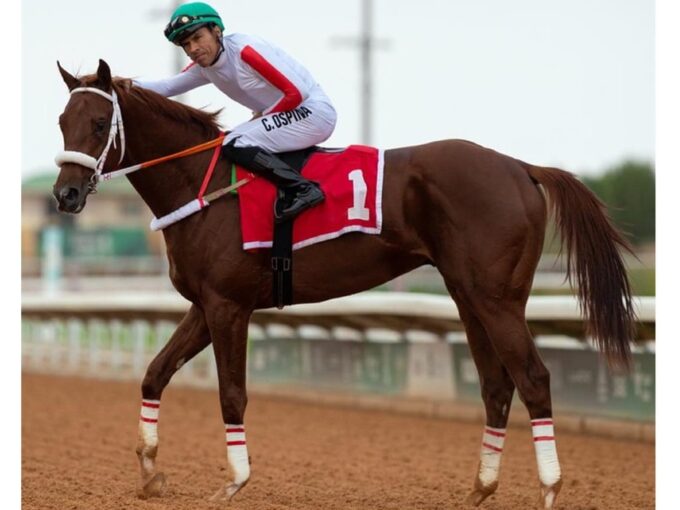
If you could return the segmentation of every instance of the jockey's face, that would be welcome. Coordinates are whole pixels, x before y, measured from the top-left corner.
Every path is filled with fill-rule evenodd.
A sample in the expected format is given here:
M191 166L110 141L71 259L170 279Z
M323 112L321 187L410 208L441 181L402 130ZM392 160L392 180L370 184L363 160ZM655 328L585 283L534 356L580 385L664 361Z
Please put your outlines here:
M220 30L217 26L212 28L203 27L198 30L181 41L180 45L188 57L194 62L202 67L209 67L214 61L220 49L220 44L218 39L220 35Z

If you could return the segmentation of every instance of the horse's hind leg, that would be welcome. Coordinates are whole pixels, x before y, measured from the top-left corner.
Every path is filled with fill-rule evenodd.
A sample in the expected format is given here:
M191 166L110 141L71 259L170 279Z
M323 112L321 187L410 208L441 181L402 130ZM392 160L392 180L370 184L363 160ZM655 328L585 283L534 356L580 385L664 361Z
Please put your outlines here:
M542 509L551 509L562 484L561 473L557 455L552 418L552 409L550 392L549 373L541 359L529 331L525 318L526 297L518 298L500 298L487 296L483 291L468 294L468 301L474 303L473 310L487 333L496 353L512 379L522 400L530 415L541 490L539 504Z
M539 224L534 231L517 230L517 241L513 244L511 239L501 243L502 236L487 228L483 240L460 238L456 250L448 250L437 257L436 263L457 303L461 306L461 317L466 319L466 329L470 334L470 347L479 369L482 385L491 387L484 399L491 419L488 424L500 435L507 419L505 405L509 408L511 395L507 378L511 379L530 415L541 489L540 506L545 509L551 509L562 484L552 422L552 409L549 382L549 373L542 361L531 336L525 317L525 309L543 238ZM484 499L484 489L477 493L477 482L469 501L476 505ZM498 447L500 443L489 441L489 445ZM488 439L501 438L490 433ZM484 487L484 474L481 478Z
M158 439L157 428L161 394L173 375L178 369L206 347L210 342L210 337L202 311L193 304L164 348L157 354L148 367L142 385L142 403L136 452L140 463L141 479L136 492L140 498L159 496L165 485L165 475L161 472L157 472L155 462L158 449Z
M483 434L478 469L472 491L466 499L466 503L476 506L497 490L501 458L506 432L507 423L515 386L507 371L498 357L484 328L468 307L451 292L456 301L459 312L464 324L469 347L478 370L482 396L486 412L486 424Z

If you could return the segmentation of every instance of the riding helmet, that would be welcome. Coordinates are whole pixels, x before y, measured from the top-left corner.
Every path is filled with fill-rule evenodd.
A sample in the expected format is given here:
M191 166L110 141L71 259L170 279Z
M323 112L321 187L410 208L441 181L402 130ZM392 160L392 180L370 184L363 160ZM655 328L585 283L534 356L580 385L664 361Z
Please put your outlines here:
M217 25L222 30L224 30L224 26L220 16L215 9L203 2L194 2L181 5L172 13L170 20L164 31L165 37L171 42L178 44L180 40L205 26Z

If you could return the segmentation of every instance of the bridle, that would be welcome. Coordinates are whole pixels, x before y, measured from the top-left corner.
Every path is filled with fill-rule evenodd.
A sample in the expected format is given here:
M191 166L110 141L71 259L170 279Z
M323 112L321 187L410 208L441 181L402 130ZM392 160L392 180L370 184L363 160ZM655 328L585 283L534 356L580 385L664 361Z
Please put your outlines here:
M116 92L112 89L111 94L94 87L79 87L71 90L70 94L88 92L97 94L111 101L113 110L107 144L97 160L93 156L77 151L60 151L55 158L55 163L60 167L65 163L75 163L81 165L94 171L88 184L88 193L96 193L96 187L99 181L102 180L102 172L111 146L116 147L116 136L119 135L121 144L120 158L118 164L122 163L125 153L125 135L122 115Z
M196 154L214 148L214 153L197 198L172 212L160 218L154 218L151 224L152 230L160 230L197 212L206 207L213 201L228 194L253 180L253 175L243 179L227 187L221 188L206 195L207 188L215 168L225 134L221 135L217 138L166 156L105 173L103 171L107 156L112 145L116 148L116 136L119 135L121 143L121 152L118 165L122 162L125 152L125 136L122 115L115 89L109 94L99 89L92 87L79 87L71 90L71 93L90 92L100 95L112 102L113 110L107 144L98 159L79 151L60 151L55 158L55 163L60 167L65 163L75 163L91 169L93 173L88 184L88 193L96 193L96 187L99 181L107 180L176 159Z

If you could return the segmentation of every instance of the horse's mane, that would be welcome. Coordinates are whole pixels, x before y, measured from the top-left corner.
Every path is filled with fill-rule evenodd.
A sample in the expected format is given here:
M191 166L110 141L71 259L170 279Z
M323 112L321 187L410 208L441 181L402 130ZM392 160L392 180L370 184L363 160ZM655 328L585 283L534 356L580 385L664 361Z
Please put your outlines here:
M165 97L150 90L135 86L128 87L123 83L131 81L123 78L113 78L113 86L121 100L126 96L132 97L144 103L153 111L186 125L192 124L203 130L206 134L212 137L218 136L221 131L217 119L221 111L208 112L191 107ZM97 80L97 74L79 77L79 79L84 86L94 86Z

